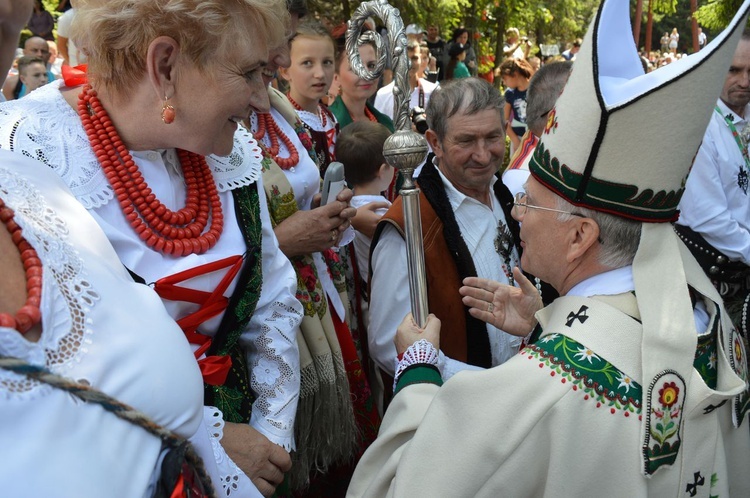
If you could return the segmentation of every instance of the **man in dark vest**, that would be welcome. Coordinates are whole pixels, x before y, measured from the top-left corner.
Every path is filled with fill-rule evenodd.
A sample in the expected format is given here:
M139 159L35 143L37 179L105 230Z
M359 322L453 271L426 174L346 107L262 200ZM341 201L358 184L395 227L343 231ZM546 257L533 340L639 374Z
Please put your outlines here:
M512 269L519 265L520 250L518 234L519 225L510 215L514 200L509 191L495 175L502 164L505 150L503 99L500 93L485 81L473 78L445 82L433 93L427 108L428 130L425 135L434 153L423 168L418 178L426 264L429 309L441 319L445 333L441 339L441 369L444 379L463 369L487 368L503 363L517 352L521 340L471 316L458 291L464 278L476 276L514 284ZM396 354L393 339L398 325L410 306L401 201L397 200L379 224L372 246L371 260L372 270L368 343L370 355L383 374L383 388L390 392Z

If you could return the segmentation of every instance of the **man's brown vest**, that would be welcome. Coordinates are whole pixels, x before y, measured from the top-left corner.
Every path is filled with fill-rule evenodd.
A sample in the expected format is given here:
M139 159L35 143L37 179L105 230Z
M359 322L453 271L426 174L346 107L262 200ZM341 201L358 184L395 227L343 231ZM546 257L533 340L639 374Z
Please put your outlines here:
M487 368L491 366L491 351L485 323L471 316L458 291L464 278L477 275L472 256L464 242L438 171L429 160L419 175L421 221L423 234L429 310L441 320L441 349L448 357L470 364ZM521 253L518 244L519 224L509 215L513 205L512 195L501 181L496 181L494 193L505 214L507 224L513 237L513 243ZM399 197L379 223L371 247L371 252L375 248L384 227L389 224L397 228L403 237L403 212L402 201Z

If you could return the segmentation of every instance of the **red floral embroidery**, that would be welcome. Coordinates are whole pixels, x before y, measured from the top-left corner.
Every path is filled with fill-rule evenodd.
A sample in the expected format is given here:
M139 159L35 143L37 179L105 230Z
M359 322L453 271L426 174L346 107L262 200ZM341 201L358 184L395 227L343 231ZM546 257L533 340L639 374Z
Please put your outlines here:
M331 249L328 249L323 252L324 258L328 261L336 262L337 263L341 261L339 254Z
M549 113L547 121L544 132L544 134L549 134L551 130L553 133L557 129L558 125L556 114L556 109L553 108Z
M299 276L303 281L308 292L312 292L315 290L316 286L317 279L312 267L309 265L299 265L298 268Z
M678 400L679 396L679 389L674 382L670 382L664 384L663 388L659 390L659 402L664 406L668 408L672 407Z

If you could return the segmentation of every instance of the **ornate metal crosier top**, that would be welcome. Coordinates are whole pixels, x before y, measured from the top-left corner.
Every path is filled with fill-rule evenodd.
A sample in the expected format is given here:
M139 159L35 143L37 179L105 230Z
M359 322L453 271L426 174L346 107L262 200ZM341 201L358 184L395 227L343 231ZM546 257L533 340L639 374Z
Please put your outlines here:
M407 41L399 11L383 0L375 0L361 3L349 22L346 37L346 48L352 70L358 77L368 80L376 80L385 68L387 55L381 35L373 31L362 32L365 21L372 16L380 18L385 24L390 47L392 47L392 64L394 79L394 121L397 131L385 141L383 153L385 160L401 173L403 180L403 185L399 192L403 203L405 236L412 313L418 325L424 326L427 316L427 294L422 231L419 209L419 191L413 181L414 169L423 162L428 151L427 142L423 136L411 130L411 122L409 118L409 96L408 72L410 63L406 51ZM363 66L358 48L367 43L372 44L375 48L377 60L376 67L372 72Z
M390 47L392 47L392 62L394 82L394 121L397 132L389 138L384 147L384 155L389 164L401 171L404 181L404 189L413 188L413 170L423 162L428 150L427 143L423 136L411 130L411 122L409 118L409 93L408 72L410 62L406 53L407 40L399 11L383 0L374 0L360 4L349 23L346 38L346 49L353 72L359 77L368 80L378 79L385 68L388 55L382 37L374 31L362 31L365 21L372 16L382 19L385 24ZM362 63L358 48L367 43L374 45L377 60L375 69L371 72Z

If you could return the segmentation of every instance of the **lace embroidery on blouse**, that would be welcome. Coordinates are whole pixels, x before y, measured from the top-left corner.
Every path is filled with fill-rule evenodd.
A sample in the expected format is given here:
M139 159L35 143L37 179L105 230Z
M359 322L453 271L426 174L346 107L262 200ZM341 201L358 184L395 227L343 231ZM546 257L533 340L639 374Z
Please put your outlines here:
M229 457L219 442L223 439L223 429L225 424L221 410L215 407L209 406L205 406L204 412L212 448L221 479L222 492L221 496L243 496L249 483L249 479Z
M24 179L16 174L0 167L0 195L16 213L15 220L22 228L24 236L35 249L44 265L43 280L43 294L51 296L51 300L42 300L45 330L38 342L34 343L26 340L15 330L0 327L0 353L17 357L38 365L44 365L58 373L64 375L87 349L92 332L87 316L100 297L86 279L83 262L68 241L68 229L66 223L55 214L38 191ZM42 394L51 388L26 377L3 371L0 375L0 392L9 398L20 396L29 399ZM48 310L45 305L51 302L53 306Z
M256 429L288 450L295 448L292 432L294 421L294 410L290 410L290 403L296 403L297 397L279 398L277 393L299 379L299 362L278 355L273 339L279 338L291 344L296 343L296 329L295 320L301 320L301 314L294 308L277 301L270 306L270 315L262 325L262 332L254 341L254 345L259 353L250 367L252 371L251 379L251 388L258 395L253 405L253 422L260 422ZM290 433L289 437L282 440L277 436L282 433ZM272 325L275 333L270 333ZM270 428L271 434L265 433Z
M77 113L65 100L59 90L62 85L62 79L43 87L23 98L5 103L0 108L0 149L12 150L42 162L53 169L71 189L78 200L89 210L106 204L114 198L114 194L90 146L88 138ZM228 157L210 155L205 158L213 173L219 191L223 192L254 183L261 175L262 152L250 133L240 126L234 136L234 148Z

